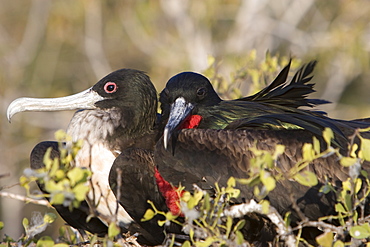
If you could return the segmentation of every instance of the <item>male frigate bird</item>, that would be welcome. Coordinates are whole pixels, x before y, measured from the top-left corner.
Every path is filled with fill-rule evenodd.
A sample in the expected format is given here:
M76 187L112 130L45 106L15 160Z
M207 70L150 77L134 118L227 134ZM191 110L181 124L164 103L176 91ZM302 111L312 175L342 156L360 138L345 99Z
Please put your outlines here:
M285 173L303 157L301 151L304 143L311 143L314 135L321 141L322 147L326 147L320 132L328 126L335 131L334 145L338 147L343 155L348 154L348 137L358 128L370 127L369 119L354 121L335 120L327 117L321 112L297 109L301 106L312 106L326 102L324 101L307 99L303 96L312 92L312 86L307 88L307 82L311 80L309 76L315 64L313 62L299 70L290 83L303 90L291 91L285 82L289 68L284 70L270 86L255 95L232 101L222 101L204 76L193 73L181 73L170 80L161 94L161 103L164 131L164 136L157 144L152 157L146 159L140 154L140 161L133 159L117 159L112 168L110 178L111 184L116 184L117 170L122 170L123 174L136 174L130 177L130 182L122 180L123 184L127 183L139 185L136 190L140 192L142 198L150 198L158 208L163 208L170 198L166 198L161 189L154 186L157 167L163 178L176 186L180 184L190 191L194 183L205 189L213 188L215 181L225 187L229 177L246 178L250 165L250 161L254 156L253 147L273 152L278 144L285 145L285 152L275 160L275 165ZM300 221L299 214L292 209L291 194L301 211L311 220L316 220L320 217L335 213L334 206L336 202L334 193L323 194L319 192L320 187L328 181L336 184L347 179L350 175L350 168L341 166L336 155L333 155L313 161L307 169L317 174L319 184L313 187L306 187L293 180L284 180L277 183L276 188L266 197L282 216L288 211L292 211L292 222ZM140 219L149 206L142 199L139 207L128 209L133 218ZM119 200L122 205L131 204L126 189L130 188L130 184L121 187L121 196ZM247 186L241 186L241 197L247 200L254 199L253 189ZM265 241L260 232L261 228L252 228L251 241ZM370 172L370 164L366 162L361 166L365 171ZM175 131L176 137L173 142L167 142ZM369 133L363 134L369 138ZM367 206L364 211L370 211Z
M30 98L20 98L13 101L8 108L7 114L9 121L17 112L28 111L45 111L78 110L70 121L67 132L72 137L72 141L83 140L83 146L76 156L75 165L79 167L89 167L92 172L91 183L94 188L88 195L91 200L95 199L96 208L99 218L93 218L86 222L89 213L87 202L83 202L80 208L71 211L61 205L54 205L61 216L73 227L102 235L107 232L107 218L116 212L117 203L108 183L108 174L115 159L122 151L128 148L135 148L152 149L155 145L157 132L154 128L157 111L157 93L149 77L141 71L130 69L120 69L103 78L92 87L80 93L70 96L59 98L40 99ZM52 147L52 157L59 157L57 142L42 142L35 147L31 155L31 168L37 169L43 166L43 155L48 147ZM122 231L136 231L130 227L133 220L120 205L117 212L117 219ZM145 230L141 229L144 237L141 242L149 244L158 243L155 234L146 234Z

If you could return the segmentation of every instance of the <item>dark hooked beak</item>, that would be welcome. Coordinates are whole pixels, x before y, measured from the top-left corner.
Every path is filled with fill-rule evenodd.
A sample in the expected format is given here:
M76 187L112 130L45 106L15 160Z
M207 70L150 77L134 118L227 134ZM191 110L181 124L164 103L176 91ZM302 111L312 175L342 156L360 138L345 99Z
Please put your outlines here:
M171 106L171 108L169 118L164 130L164 145L165 149L167 149L168 143L173 133L178 127L189 115L193 109L194 105L190 103L186 103L185 99L182 97L178 97L175 101Z
M19 98L15 100L8 106L7 112L7 116L9 123L12 117L17 113L27 111L58 111L67 110L90 109L96 109L95 103L104 99L104 98L90 88L86 90L76 94L64 97L56 98Z

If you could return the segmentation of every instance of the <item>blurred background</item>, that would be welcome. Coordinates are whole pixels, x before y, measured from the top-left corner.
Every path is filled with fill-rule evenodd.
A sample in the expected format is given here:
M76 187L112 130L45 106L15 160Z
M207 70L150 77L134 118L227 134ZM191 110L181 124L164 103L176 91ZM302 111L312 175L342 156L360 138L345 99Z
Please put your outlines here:
M370 3L366 0L280 0L208 0L202 1L192 0L132 1L94 0L0 0L0 177L0 192L8 192L18 195L25 195L25 190L17 184L20 176L29 163L29 154L37 142L54 139L54 131L66 128L74 112L38 113L24 113L14 116L11 124L7 121L6 110L11 101L21 96L36 97L57 97L79 92L93 85L102 77L116 69L133 68L145 71L149 74L157 89L161 91L167 80L176 73L186 70L202 72L209 67L210 57L214 57L219 71L227 79L240 65L240 61L254 50L256 64L264 60L267 51L273 55L292 56L304 62L314 59L320 61L314 73L317 93L313 96L327 99L334 103L323 108L332 117L346 119L370 117L370 64ZM22 219L31 216L32 211L53 212L52 208L25 203L2 195L0 199L0 220L6 225L0 232L0 241L6 234L17 240L23 234ZM53 235L63 223L60 219L49 227L47 234ZM250 94L246 85L243 95ZM251 78L245 78L245 85L251 82Z

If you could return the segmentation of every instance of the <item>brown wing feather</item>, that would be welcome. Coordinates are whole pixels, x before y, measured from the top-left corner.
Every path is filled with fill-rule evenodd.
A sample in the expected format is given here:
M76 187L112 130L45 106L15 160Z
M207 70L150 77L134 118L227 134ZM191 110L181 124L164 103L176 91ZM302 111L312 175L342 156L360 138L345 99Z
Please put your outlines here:
M155 162L163 177L176 185L180 183L188 189L192 189L192 184L196 183L203 188L208 189L212 188L217 181L221 186L225 186L229 177L246 178L250 160L254 155L250 148L255 147L273 152L277 144L283 144L286 148L285 153L278 158L275 165L284 171L288 170L302 157L301 150L305 143L312 143L312 134L302 130L279 131L263 130L208 130L194 129L190 130L182 130L177 137L175 147L169 147L173 152L164 150L162 140L156 145ZM329 213L333 213L333 207L335 199L333 194L322 195L319 190L327 176L335 185L335 181L344 181L349 175L348 169L340 165L336 156L333 155L316 160L306 168L316 174L320 183L312 188L301 185L294 181L288 180L278 183L275 190L271 192L268 196L272 205L276 207L282 214L291 209L291 205L288 191L292 192L303 212L311 219L315 219ZM252 188L245 186L241 186L242 197L248 200L254 198ZM364 169L370 171L369 164L365 162ZM346 154L346 149L341 151Z

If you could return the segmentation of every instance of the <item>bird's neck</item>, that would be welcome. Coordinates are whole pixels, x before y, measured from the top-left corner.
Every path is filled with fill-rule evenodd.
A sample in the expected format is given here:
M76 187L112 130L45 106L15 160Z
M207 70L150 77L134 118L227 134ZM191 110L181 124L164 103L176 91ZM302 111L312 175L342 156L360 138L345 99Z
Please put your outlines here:
M76 112L71 121L68 127L67 132L72 138L73 141L82 140L84 141L84 148L88 148L99 143L101 143L113 152L119 152L126 148L137 145L138 141L140 146L143 139L152 139L152 132L149 125L146 129L138 131L134 128L137 126L129 125L127 119L122 122L122 116L119 110L109 109L111 110L84 110Z

